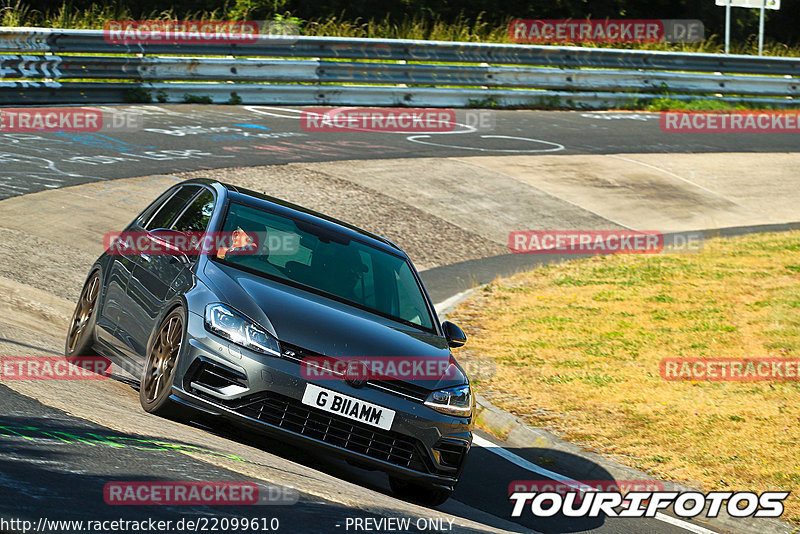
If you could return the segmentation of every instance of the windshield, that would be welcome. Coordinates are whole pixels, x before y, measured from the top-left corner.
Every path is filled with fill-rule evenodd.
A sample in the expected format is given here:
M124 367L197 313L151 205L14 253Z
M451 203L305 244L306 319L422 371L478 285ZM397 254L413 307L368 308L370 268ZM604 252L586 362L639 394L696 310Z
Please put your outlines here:
M408 325L432 331L433 324L422 290L406 260L400 257L313 224L299 221L246 205L231 202L222 229L223 234L234 233L230 248L221 247L216 254L216 260L274 279L291 283ZM254 246L248 247L250 240L244 233L253 238Z

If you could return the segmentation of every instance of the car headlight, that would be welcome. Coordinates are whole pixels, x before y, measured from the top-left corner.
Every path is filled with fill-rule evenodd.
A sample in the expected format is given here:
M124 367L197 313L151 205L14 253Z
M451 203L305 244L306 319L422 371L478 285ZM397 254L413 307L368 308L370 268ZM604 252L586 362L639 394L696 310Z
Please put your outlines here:
M471 416L472 404L471 390L469 385L466 385L435 391L429 394L424 404L429 407L444 414L466 417Z
M207 330L236 344L253 351L274 356L281 356L280 347L277 339L262 328L241 314L222 304L208 304L205 309L205 326Z

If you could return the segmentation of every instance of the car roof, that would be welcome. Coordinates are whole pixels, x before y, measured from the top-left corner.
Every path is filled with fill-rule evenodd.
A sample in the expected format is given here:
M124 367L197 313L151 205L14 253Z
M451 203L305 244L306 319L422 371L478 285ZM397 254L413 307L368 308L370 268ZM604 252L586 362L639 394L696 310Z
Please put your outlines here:
M237 186L216 180L202 178L188 180L181 183L186 184L196 183L211 186L216 185L220 186L226 190L230 199L246 204L270 209L289 217L314 223L326 229L357 240L365 241L374 246L402 256L407 259L406 254L393 242L379 235L367 231L345 222L299 205L249 189Z

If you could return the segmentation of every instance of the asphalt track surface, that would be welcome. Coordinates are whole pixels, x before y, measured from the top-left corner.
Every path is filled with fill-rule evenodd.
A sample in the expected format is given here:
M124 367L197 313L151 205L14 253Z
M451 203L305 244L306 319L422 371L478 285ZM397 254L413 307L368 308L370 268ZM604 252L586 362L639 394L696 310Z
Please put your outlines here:
M413 132L314 132L303 130L300 110L265 106L96 106L108 117L115 115L122 118L120 128L89 132L33 133L17 132L0 133L0 198L92 181L213 168L340 160L494 155L660 153L750 152L794 152L799 147L792 134L750 134L666 133L661 130L658 115L648 113L559 112L460 110L456 112L457 126L451 131L425 133Z
M301 493L297 504L260 506L114 506L104 504L104 485L116 481L210 481L263 482L206 462L205 457L225 452L176 441L153 440L144 434L120 433L49 407L0 385L0 483L2 487L0 519L30 521L34 526L47 521L168 520L174 522L204 518L278 518L281 532L314 533L345 532L348 518L409 517L414 523L424 516L411 513L381 512L373 508L357 509ZM515 528L508 524L511 507L507 495L509 481L538 478L530 472L483 447L473 447L461 482L451 500L440 508L443 512L514 532L670 533L688 531L653 519L575 519L560 517L537 519L523 514ZM206 426L213 423L196 418L186 423L206 429L225 439L248 444L285 459L364 486L365 500L372 491L390 494L385 476L352 467L343 462L321 458L272 442L260 440L230 427ZM584 458L563 454L551 468L566 476L587 469ZM543 450L509 448L509 452L531 462L538 462ZM413 528L411 532L451 532L441 513L443 529ZM593 466L596 480L614 480L599 466ZM482 528L455 525L452 532L484 532ZM74 525L59 529L52 526L47 532L79 532ZM495 516L502 521L485 520L484 516ZM7 532L22 531L8 527ZM279 479L270 484L280 486Z
M408 133L312 133L301 130L297 111L260 106L138 106L114 109L142 113L140 128L112 133L0 133L0 198L93 181L202 169L332 160L462 156L468 153L492 155L515 154L584 154L706 152L791 152L798 148L791 135L679 135L662 133L656 114L491 111L492 129L475 131L466 125L461 133L420 134ZM388 516L369 504L372 495L390 493L385 476L254 438L231 428L209 428L206 420L187 422L231 443L241 443L363 487L364 505L361 509L302 493L295 505L251 507L113 507L103 503L103 484L122 480L249 480L205 459L219 450L186 455L186 449L203 445L174 443L166 447L142 435L120 433L43 404L0 384L0 519L26 519L37 525L41 518L63 520L220 518L225 517L278 517L281 532L345 532L347 518ZM439 511L475 522L453 530L463 532L484 531L480 525L505 531L621 533L650 533L707 532L690 526L677 526L652 519L535 519L529 515L511 520L508 482L534 478L524 462L538 463L544 451L533 449L507 449L521 461L510 461L487 447L474 447L455 495ZM563 454L547 467L568 477L588 469L583 458ZM430 279L432 294L443 296L449 291ZM599 465L594 467L594 481L610 477ZM409 508L406 517L423 517ZM130 397L136 395L134 384L128 384ZM458 118L466 124L470 120L461 111ZM435 531L450 532L447 523Z

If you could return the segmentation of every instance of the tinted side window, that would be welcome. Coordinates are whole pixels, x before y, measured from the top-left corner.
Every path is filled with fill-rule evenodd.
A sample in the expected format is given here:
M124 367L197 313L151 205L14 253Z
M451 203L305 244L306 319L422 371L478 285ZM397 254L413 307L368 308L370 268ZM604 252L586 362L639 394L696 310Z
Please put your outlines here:
M192 202L189 206L173 225L173 229L186 232L202 232L206 230L215 205L214 195L209 191L204 189Z
M199 186L183 186L153 214L150 220L145 227L146 231L160 228L169 228L170 224L183 209L188 201L198 192Z

